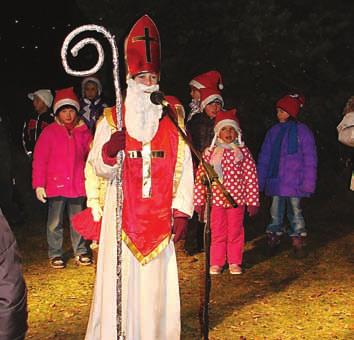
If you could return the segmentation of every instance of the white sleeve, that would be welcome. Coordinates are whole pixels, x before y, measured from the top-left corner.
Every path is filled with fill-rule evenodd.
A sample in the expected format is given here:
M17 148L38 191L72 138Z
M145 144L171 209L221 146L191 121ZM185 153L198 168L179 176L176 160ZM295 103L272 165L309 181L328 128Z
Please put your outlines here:
M191 153L189 146L186 144L185 146L183 167L181 177L177 191L172 203L172 208L176 209L190 216L194 215L193 214L194 208L193 202L194 186L194 182L193 165Z
M93 143L91 151L88 160L92 165L97 175L109 179L113 179L116 174L117 168L117 164L111 166L104 163L102 156L102 148L105 143L109 140L111 135L114 128L110 126L105 117L97 126Z

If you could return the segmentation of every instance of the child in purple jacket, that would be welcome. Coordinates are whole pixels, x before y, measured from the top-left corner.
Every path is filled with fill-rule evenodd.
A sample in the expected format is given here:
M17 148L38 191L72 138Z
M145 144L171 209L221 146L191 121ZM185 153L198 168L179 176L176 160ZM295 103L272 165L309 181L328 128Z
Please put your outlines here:
M297 116L304 103L304 96L296 94L283 96L276 104L277 116L279 123L273 126L267 133L258 158L257 168L259 179L260 192L264 191L266 195L272 197L272 202L270 210L271 221L266 230L268 245L273 252L279 244L284 233L283 221L286 210L290 226L288 233L291 238L295 257L300 258L306 256L305 241L307 234L304 219L300 205L302 197L308 197L315 191L317 172L317 156L314 136L310 129L304 124L297 121Z

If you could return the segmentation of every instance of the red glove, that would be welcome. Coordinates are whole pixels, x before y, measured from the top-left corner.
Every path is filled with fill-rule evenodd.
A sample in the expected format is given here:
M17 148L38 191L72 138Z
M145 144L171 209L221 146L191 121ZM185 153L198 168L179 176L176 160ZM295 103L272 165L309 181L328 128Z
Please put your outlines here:
M175 217L174 220L174 222L172 230L172 234L174 234L174 238L173 239L174 243L176 243L180 240L185 238L186 228L188 222L188 218L186 217Z
M247 211L250 217L254 217L258 212L259 208L258 206L247 206Z
M109 141L104 145L105 151L107 155L107 156L112 158L116 156L119 151L124 150L126 141L126 133L125 129L120 130L122 131L117 131L112 134Z

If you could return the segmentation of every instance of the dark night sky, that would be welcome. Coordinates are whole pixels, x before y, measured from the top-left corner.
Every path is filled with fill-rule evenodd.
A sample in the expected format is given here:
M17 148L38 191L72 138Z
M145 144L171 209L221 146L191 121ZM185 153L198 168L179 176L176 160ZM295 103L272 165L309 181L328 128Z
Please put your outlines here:
M1 66L3 98L2 110L6 110L12 123L12 132L16 141L20 132L21 124L32 108L31 101L26 97L28 93L40 88L49 88L53 90L64 87L77 84L78 80L66 75L61 63L60 54L61 45L67 34L73 29L86 21L76 6L74 1L60 1L60 6L50 5L50 2L40 1L26 2L14 1L8 11L2 11L0 40L1 46Z
M141 14L148 13L157 22L162 39L163 88L172 89L166 93L177 95L186 106L188 102L188 81L194 75L212 68L218 69L223 74L225 88L223 95L228 108L236 106L250 148L256 155L267 128L275 122L274 105L277 98L285 92L298 88L304 90L307 99L305 112L300 116L315 132L321 164L320 176L328 170L328 177L333 178L344 165L337 160L347 156L349 150L338 143L336 131L344 104L354 90L354 45L353 41L354 25L354 1L344 0L337 3L331 0L295 1L267 0L179 1L165 0L149 2L137 0L133 2L108 0L96 3L83 0L72 1L64 0L58 3L40 0L31 2L13 1L7 5L11 8L1 13L0 43L1 47L0 65L3 97L1 109L10 115L15 142L19 145L22 123L32 108L26 94L40 88L49 88L53 90L73 85L77 88L81 79L66 74L61 63L60 50L65 37L75 28L83 24L96 23L116 29L115 33L122 37ZM106 71L105 85L112 86L112 80ZM321 177L325 188L328 178Z

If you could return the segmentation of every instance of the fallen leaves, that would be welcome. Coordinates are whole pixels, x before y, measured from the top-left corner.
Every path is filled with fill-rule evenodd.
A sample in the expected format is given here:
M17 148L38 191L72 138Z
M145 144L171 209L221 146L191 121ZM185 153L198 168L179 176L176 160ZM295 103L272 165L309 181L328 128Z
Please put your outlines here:
M254 264L235 280L226 271L212 282L209 309L210 340L235 340L239 339L250 340L327 339L336 338L341 339L354 330L354 326L352 322L354 289L350 278L352 269L346 261L338 262L338 253L335 258L336 263L331 262L331 254L342 248L341 244L354 243L354 232L322 249L317 249L316 256L302 262L301 271L297 268L294 275L293 265L297 262L287 257L285 252L277 257L269 259L256 254L259 262ZM26 339L33 340L53 339L58 340L72 340L83 339L88 319L95 275L94 267L86 268L74 266L70 260L66 269L59 272L49 268L45 249L39 248L35 261L25 263L27 285L29 292L29 317L30 329ZM199 254L194 257L187 257L181 248L177 254L179 266L181 301L182 305L182 340L197 340L200 333L198 315L200 304L201 280L204 276L204 254ZM46 241L38 238L32 240L31 244L24 248L24 257L28 251L33 255L33 244ZM326 262L322 262L323 251L326 255ZM331 273L325 270L332 267Z

